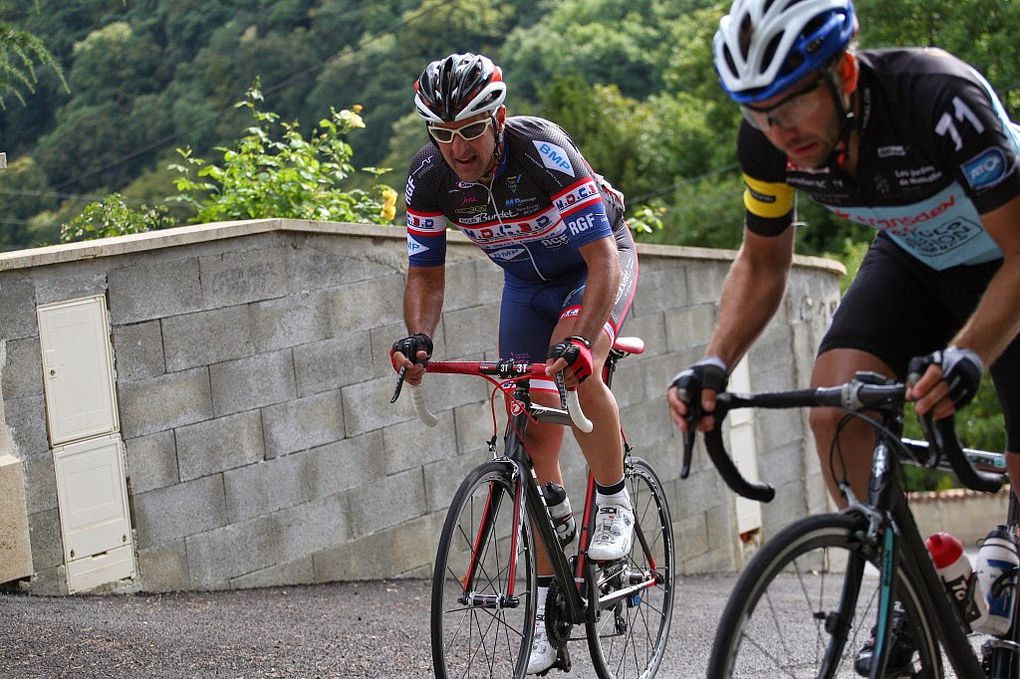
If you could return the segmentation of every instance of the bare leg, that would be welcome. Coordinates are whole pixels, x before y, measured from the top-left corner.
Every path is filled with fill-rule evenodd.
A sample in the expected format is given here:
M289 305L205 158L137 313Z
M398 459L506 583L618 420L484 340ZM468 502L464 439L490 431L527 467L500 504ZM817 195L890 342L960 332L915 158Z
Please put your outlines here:
M837 481L846 478L850 481L854 494L860 498L866 498L874 443L874 435L869 425L859 420L852 421L842 429L839 440L839 447L843 455L829 453L840 421L845 414L843 410L832 408L816 408L811 410L810 421L822 470L830 495L839 507L847 507L847 502L838 489ZM851 349L836 349L824 353L816 360L811 381L812 387L829 387L848 381L859 371L873 371L890 377L894 377L894 371L876 356L863 351Z

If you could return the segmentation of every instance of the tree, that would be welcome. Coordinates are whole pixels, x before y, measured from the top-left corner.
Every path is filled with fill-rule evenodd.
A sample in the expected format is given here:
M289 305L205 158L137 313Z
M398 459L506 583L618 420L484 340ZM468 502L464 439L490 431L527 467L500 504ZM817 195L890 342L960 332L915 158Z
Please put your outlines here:
M6 109L8 98L13 97L23 104L25 103L25 92L34 93L38 77L36 71L36 64L51 67L60 78L62 84L66 87L60 67L41 39L32 33L20 29L9 23L0 21L0 110Z

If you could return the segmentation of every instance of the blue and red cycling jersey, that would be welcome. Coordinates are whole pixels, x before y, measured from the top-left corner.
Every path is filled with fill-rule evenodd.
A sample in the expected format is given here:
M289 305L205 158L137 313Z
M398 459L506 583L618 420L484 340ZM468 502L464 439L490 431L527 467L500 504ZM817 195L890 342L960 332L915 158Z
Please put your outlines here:
M429 143L418 152L411 163L405 196L407 205L407 243L410 266L439 266L445 262L446 228L456 228L479 246L495 264L520 281L558 281L573 277L587 267L578 248L601 238L614 237L620 249L634 249L633 240L624 219L623 196L592 170L565 131L554 123L537 117L517 116L507 118L499 166L490 185L462 181L443 159L438 147Z

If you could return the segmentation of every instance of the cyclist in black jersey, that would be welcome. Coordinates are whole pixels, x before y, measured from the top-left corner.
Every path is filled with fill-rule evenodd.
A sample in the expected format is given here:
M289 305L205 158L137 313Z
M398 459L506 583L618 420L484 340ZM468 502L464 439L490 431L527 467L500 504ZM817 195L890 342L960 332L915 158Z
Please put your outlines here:
M588 548L589 558L605 561L623 558L631 549L633 513L625 485L618 408L615 399L600 377L604 362L631 305L638 275L636 252L624 215L623 197L591 169L569 137L558 125L536 117L507 117L503 103L506 89L500 69L483 55L455 54L429 64L415 83L415 104L431 139L411 161L406 193L409 267L404 302L405 324L410 335L395 342L391 351L392 366L415 385L423 378L444 301L446 229L455 226L505 271L500 317L499 356L529 362L546 362L548 376L564 369L568 388L577 390L581 405L596 427L588 434L573 430L597 482L597 525ZM540 483L563 483L558 459L563 427L531 423L527 429L525 443ZM545 672L556 660L556 651L548 640L545 624L537 624L527 673ZM538 615L544 620L545 596L552 578L552 566L538 545ZM532 380L532 400L547 405L559 405L559 396L551 380ZM551 508L554 518L569 519L569 504Z
M735 0L714 37L714 60L723 88L741 107L744 117L738 135L738 154L744 178L746 215L743 244L723 287L719 320L703 359L679 374L666 392L672 419L684 431L689 408L675 387L682 386L710 413L728 374L770 320L782 297L793 254L794 191L799 189L838 215L877 228L877 235L820 346L812 377L812 386L828 386L848 380L856 371L869 370L904 378L913 359L923 375L910 391L916 410L942 419L972 400L984 369L989 368L1005 415L1009 472L1014 490L1020 484L1020 137L986 80L970 66L940 49L856 50L851 43L859 27L851 0ZM865 497L872 445L866 426L847 430L840 439L854 493ZM831 476L827 455L841 414L820 408L811 414L811 424L831 495L839 505L846 506ZM707 416L696 425L703 430L712 425Z

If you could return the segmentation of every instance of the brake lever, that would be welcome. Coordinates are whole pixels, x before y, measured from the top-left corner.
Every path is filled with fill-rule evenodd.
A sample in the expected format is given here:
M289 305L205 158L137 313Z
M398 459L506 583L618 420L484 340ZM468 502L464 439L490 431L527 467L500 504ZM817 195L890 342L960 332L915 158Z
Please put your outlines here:
M693 451L696 439L697 429L697 424L702 415L700 405L693 402L688 402L686 389L678 389L678 395L684 402L688 404L688 413L685 419L687 423L687 429L684 433L684 448L680 478L685 479L689 477Z
M394 393L390 400L391 404L396 402L400 395L405 378L406 368L402 366L398 372L396 385Z

